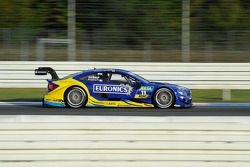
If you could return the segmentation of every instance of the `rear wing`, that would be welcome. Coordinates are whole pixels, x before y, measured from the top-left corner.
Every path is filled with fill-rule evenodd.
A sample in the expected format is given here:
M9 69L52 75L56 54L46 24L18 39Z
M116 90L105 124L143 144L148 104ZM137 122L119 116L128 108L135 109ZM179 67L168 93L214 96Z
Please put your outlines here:
M35 69L35 75L47 75L49 72L50 76L51 74L52 80L59 80L59 78L57 74L53 68L49 67L38 67L38 69Z

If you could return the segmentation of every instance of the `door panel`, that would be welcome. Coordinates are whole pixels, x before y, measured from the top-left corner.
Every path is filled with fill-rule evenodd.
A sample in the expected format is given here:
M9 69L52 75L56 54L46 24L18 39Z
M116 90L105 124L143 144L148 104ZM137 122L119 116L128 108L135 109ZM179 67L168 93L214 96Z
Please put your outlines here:
M128 79L132 77L123 74L117 73L109 73L105 72L107 73L95 73L84 77L80 79L88 88L91 96L99 100L103 100L104 101L108 100L113 101L119 101L122 99L131 99L135 97L136 92L139 90L135 88L135 80Z

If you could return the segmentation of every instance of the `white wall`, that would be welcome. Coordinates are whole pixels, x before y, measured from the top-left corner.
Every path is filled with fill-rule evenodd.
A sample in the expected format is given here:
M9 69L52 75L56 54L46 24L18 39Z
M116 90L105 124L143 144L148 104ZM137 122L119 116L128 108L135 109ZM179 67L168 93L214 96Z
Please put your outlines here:
M124 167L164 167L168 166L181 167L192 167L196 166L203 167L249 167L250 163L250 127L249 119L245 117L130 117L108 116L23 116L0 116L0 166L7 167L53 167L57 166L64 167L80 167L84 166L99 167L111 167L115 166Z
M0 64L0 87L13 87L11 88L20 87L18 88L26 87L35 88L46 87L46 79L50 78L50 76L34 76L34 69L44 66L53 68L56 70L60 77L76 72L89 69L98 68L118 68L132 71L150 80L155 81L166 82L178 84L194 89L250 89L250 63L147 63L125 62L37 62L39 61L31 62L14 62L2 61Z

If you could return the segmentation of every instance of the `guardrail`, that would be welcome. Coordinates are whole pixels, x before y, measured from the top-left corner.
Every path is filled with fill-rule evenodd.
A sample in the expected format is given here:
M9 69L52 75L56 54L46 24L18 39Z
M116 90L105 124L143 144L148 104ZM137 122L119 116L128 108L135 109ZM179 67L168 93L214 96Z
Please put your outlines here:
M204 167L233 167L237 166L242 167L249 167L250 163L250 126L249 119L245 117L157 117L130 117L108 116L103 117L93 116L20 116L0 116L0 166L9 167L53 167L57 166L64 167L80 167L84 166L99 167L109 167L113 166L126 167L150 167L154 166L161 167L171 166L178 167L191 167L195 166Z
M48 66L54 68L58 73L60 77L76 72L88 69L99 68L117 68L129 70L138 74L150 80L155 81L174 83L188 87L192 89L223 89L225 97L229 96L230 91L225 91L232 89L250 89L250 63L150 63L128 62L37 62L39 61L31 62L0 61L0 87L5 88L22 88L26 87L31 88L37 88L46 87L46 81L43 79L47 79L50 77L38 76L34 76L34 69L40 66Z

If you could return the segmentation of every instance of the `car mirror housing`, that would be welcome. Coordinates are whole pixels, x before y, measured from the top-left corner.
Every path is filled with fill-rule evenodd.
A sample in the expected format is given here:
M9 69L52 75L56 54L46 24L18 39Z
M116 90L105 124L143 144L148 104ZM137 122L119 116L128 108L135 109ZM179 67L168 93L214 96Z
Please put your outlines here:
M141 83L137 81L135 84L135 88L138 89L142 88L141 87Z

